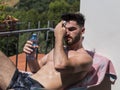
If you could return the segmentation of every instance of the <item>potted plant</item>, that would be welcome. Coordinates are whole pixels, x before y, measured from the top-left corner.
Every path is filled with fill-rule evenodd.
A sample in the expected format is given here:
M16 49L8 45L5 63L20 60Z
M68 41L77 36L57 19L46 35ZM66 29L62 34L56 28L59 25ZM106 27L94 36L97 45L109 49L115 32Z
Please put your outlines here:
M1 10L0 15L0 31L6 31L11 30L15 30L16 21L17 23L19 20L13 16L9 15L8 15L4 12L6 7L5 2L4 4L1 0L0 2L0 12Z

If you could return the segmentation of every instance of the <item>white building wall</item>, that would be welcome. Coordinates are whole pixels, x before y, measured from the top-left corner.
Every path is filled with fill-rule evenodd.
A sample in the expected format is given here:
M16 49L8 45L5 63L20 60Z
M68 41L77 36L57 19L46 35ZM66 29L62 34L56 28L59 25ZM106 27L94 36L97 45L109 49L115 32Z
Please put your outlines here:
M86 29L84 43L85 48L92 50L95 49L95 51L111 59L115 68L118 78L115 84L116 85L112 85L112 90L120 90L120 57L120 0L81 0L81 3L80 12L84 14L86 18L86 23L85 25Z

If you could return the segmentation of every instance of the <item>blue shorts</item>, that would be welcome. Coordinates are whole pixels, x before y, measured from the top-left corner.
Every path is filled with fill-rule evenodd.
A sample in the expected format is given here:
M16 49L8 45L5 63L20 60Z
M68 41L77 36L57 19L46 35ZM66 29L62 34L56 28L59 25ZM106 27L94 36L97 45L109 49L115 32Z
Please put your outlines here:
M40 90L41 87L41 89L44 88L40 83L35 80L33 80L33 79L29 77L29 74L20 72L17 70L16 70L14 75L8 88L7 89L21 90L36 90ZM38 88L39 88L39 89L38 89Z

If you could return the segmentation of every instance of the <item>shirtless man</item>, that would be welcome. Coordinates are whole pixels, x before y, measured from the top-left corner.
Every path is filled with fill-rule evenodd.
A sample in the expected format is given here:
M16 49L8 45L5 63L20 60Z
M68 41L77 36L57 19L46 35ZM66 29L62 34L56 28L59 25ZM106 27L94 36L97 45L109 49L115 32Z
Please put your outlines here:
M8 68L9 67L2 64L0 64L0 71L1 72L1 70L6 70L7 72L3 71L2 72L3 74L0 73L0 76L0 77L3 76L0 79L0 85L1 85L3 89L5 89L9 86L10 89L14 89L17 88L17 89L15 90L35 90L32 88L37 87L45 88L47 90L68 90L68 87L78 82L80 82L81 79L85 78L86 75L89 71L92 65L92 58L83 47L82 44L82 34L83 34L85 30L84 26L84 22L85 20L83 15L81 14L75 13L71 13L69 14L65 14L61 16L62 20L57 25L55 28L54 32L55 40L55 47L47 54L40 60L39 61L39 65L38 62L35 60L28 60L28 63L30 67L32 72L34 72L34 74L30 76L27 76L18 72L11 62L7 62L10 60L1 60L3 64L5 62L9 65L10 69L9 73L8 73L9 77L6 75L9 70ZM27 42L25 45L23 50L24 52L29 54L33 54L32 46L32 42L31 41L27 41ZM14 78L12 77L17 77L18 79L17 78L18 81L14 83ZM19 86L19 88L28 88L26 89L18 89L17 87ZM66 44L65 48L63 41L65 41ZM23 87L20 86L21 82L22 83ZM1 81L4 82L2 85ZM17 83L19 82L20 82L20 83L16 85L16 84ZM15 72L15 71L18 73L17 75ZM19 81L22 79L24 81ZM5 77L4 75L5 73ZM24 83L25 81L25 85Z

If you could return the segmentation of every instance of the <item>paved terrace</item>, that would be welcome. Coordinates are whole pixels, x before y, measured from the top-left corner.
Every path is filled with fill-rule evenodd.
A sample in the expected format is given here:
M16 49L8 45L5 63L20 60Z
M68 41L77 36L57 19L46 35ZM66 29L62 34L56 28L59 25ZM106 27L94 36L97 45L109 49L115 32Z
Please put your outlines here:
M18 55L18 64L17 68L22 71L25 71L26 65L26 54L25 53L21 53L19 54ZM15 64L16 64L16 55L9 57L11 61ZM42 58L45 54L38 54L38 59L39 61L41 57ZM27 67L27 71L30 71L29 66Z

